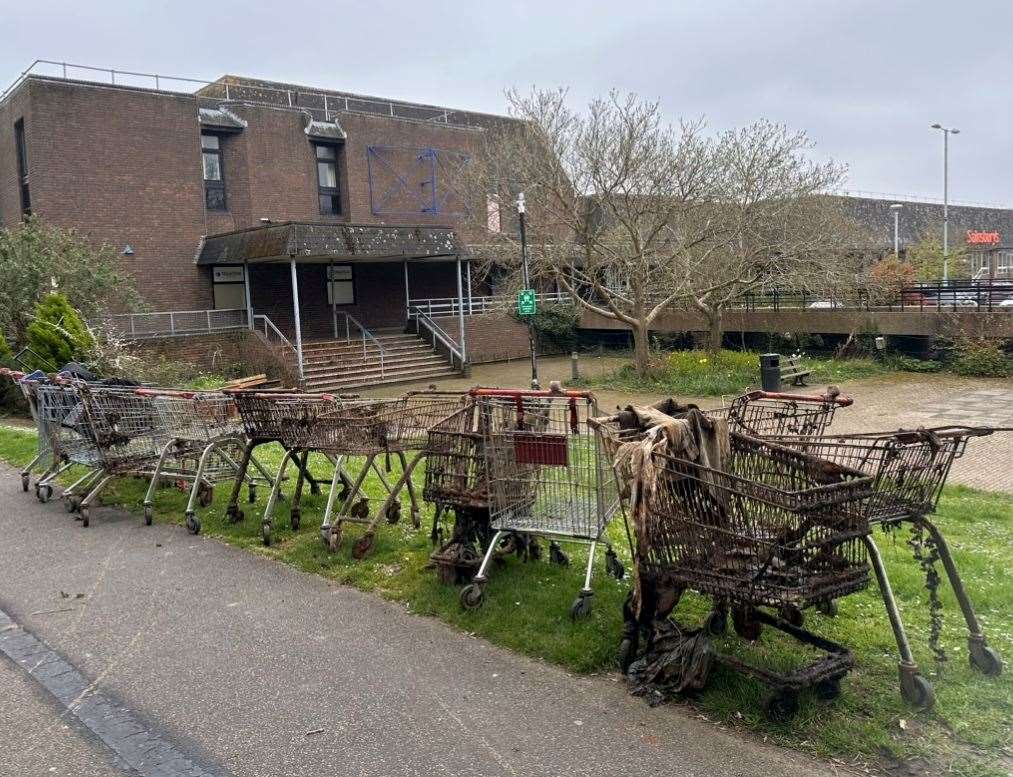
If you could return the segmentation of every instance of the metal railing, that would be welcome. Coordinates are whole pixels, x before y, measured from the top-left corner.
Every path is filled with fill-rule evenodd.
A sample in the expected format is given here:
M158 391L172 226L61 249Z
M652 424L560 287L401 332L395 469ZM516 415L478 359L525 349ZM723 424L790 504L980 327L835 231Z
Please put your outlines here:
M456 316L461 311L465 315L475 315L500 311L516 307L516 296L503 295L479 296L459 298L455 297L410 299L408 303L409 315L413 309L423 310L429 317ZM568 303L572 301L570 295L564 292L548 292L536 294L536 303Z
M344 318L344 326L345 342L349 344L353 343L353 329L358 329L361 336L363 365L368 362L368 344L372 343L375 347L379 358L380 375L381 379L385 377L385 351L381 343L370 330L365 327L349 313L332 308L334 340L340 340L339 316Z
M450 116L460 112L442 107L348 94L336 94L304 89L285 89L256 83L231 83L225 80L215 81L86 65L42 59L35 59L0 95L1 103L27 78L33 75L64 80L80 80L180 94L188 94L213 100L232 101L294 109L321 116L328 122L337 112L350 112L466 127L474 125L452 122Z
M278 328L269 317L257 313L254 317L254 325L252 330L269 346L273 349L280 350L286 359L290 359L298 365L298 350Z
M424 310L419 307L410 307L408 313L409 319L414 320L416 333L421 337L426 337L422 330L426 329L434 350L438 349L438 344L442 345L449 353L451 360L456 361L462 370L466 362L466 352L464 343L459 344Z
M91 322L92 326L103 329L121 337L134 340L181 336L190 336L245 328L249 326L246 309L236 309L170 311L147 313L133 313L109 315Z
M750 311L771 310L847 311L852 310L877 311L956 312L1013 312L1013 282L991 282L956 281L948 283L919 283L879 292L861 290L841 295L824 295L791 290L774 289L760 293L743 294L731 307Z

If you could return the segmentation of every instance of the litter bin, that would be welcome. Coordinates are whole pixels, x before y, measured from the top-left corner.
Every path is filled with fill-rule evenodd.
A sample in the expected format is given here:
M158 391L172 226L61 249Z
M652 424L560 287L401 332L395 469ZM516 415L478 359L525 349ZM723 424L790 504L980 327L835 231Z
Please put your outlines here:
M765 391L772 392L776 392L780 390L781 379L780 374L780 356L776 353L769 353L760 355L761 388Z

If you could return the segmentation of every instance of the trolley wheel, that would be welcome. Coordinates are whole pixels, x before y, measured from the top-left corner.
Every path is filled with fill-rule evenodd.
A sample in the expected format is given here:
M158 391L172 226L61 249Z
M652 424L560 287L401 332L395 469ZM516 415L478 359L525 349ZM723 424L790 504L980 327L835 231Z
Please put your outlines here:
M36 485L36 495L38 500L42 503L47 503L53 494L53 490L50 484L44 484L41 486Z
M151 526L153 522L153 509L151 505L144 505L144 522L146 526Z
M368 518L369 514L369 502L368 498L362 498L361 500L354 504L350 510L350 515L355 518L364 519Z
M569 558L566 553L563 552L559 544L553 541L549 546L549 559L551 563L564 567L569 566Z
M71 496L66 499L64 505L67 512L72 514L78 511L79 507L79 501L76 496Z
M251 482L248 486L248 502L251 504L255 503L257 498L257 494L256 485Z
M421 516L420 512L417 508L413 507L411 511L411 520L413 528L417 530L421 527Z
M310 485L310 495L319 495L321 492L321 487L319 483L314 480Z
M570 609L571 618L575 620L587 618L591 614L592 608L592 595L589 593L582 593L574 601Z
M336 498L340 504L347 500L351 492L349 487L347 484L343 484L341 489L338 493Z
M212 485L202 481L198 488L197 496L198 500L198 504L202 507L207 507L211 505L214 497L214 490Z
M971 667L981 672L986 676L991 677L995 677L1001 674L1003 667L1003 663L1001 658L997 651L980 641L969 641L969 660Z
M797 714L799 707L799 701L797 692L787 690L778 691L768 699L766 703L765 710L768 717L773 721L786 721L790 720Z
M787 604L781 607L778 613L779 618L796 627L800 627L804 624L805 618L804 612L795 605Z
M270 522L265 521L262 525L262 532L263 544L266 546L270 546L272 543L272 527Z
M723 609L714 608L707 616L704 622L704 629L706 633L712 636L721 636L727 631L727 611Z
M342 539L342 534L340 526L333 526L330 530L325 541L329 551L332 552L336 552L340 547Z
M201 529L201 523L194 513L188 512L186 515L185 521L187 530L192 534L197 535Z
M360 560L370 553L374 546L375 542L375 535L371 532L366 532L354 545L352 551L353 559Z
M465 609L477 609L482 605L484 597L482 586L476 583L472 583L462 588L459 598L461 606Z
M21 473L21 483L23 492L28 492L30 483L30 474L26 472Z
M816 606L818 611L822 614L828 617L836 617L839 612L839 607L837 601L833 599L830 599L819 602Z
M90 523L90 510L89 506L85 504L81 504L79 507L79 513L83 528L84 527L88 527Z
M745 606L738 606L733 609L732 614L733 626L736 633L740 636L750 641L754 641L758 639L762 631L762 624L756 619L755 614L752 608Z
M627 673L636 656L637 644L631 638L625 638L620 642L618 660L620 669L624 674Z
M841 692L841 678L834 677L823 680L816 684L814 691L817 698L825 701L829 701L838 698Z
M901 696L909 704L917 708L924 709L931 708L934 704L934 689L930 682L920 675L916 674L907 674L901 673Z
M399 500L393 500L388 505L385 512L385 518L388 524L396 524L400 521L401 515L401 506Z
M290 512L290 525L293 531L297 531L300 527L301 523L301 511L297 508L292 508Z
M236 523L245 519L245 513L235 505L233 504L228 506L226 512L226 516L230 523Z

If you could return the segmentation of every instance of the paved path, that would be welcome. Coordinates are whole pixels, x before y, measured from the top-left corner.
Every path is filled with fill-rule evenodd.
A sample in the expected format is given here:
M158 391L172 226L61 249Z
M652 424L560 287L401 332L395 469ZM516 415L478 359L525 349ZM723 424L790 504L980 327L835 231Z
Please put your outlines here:
M97 694L119 717L115 731L176 749L181 770L143 768L130 774L337 775L709 775L828 775L831 767L724 732L673 707L654 709L628 696L616 677L580 678L499 649L374 597L300 572L272 560L187 533L175 526L144 527L134 518L103 508L89 530L79 527L56 502L44 506L19 491L13 470L0 466L0 608L18 625L0 634L10 644L36 636L91 683L75 706ZM19 753L14 765L0 761L0 774L43 775L58 773L104 777L118 772L108 748L86 732L3 653L0 643L0 698L0 754Z
M835 415L831 431L858 432L951 425L1013 427L1013 380L963 378L947 374L924 374L903 373L875 377L840 385L843 390L855 398L855 405ZM964 457L955 462L949 481L989 490L1013 493L1013 432L972 440ZM509 362L475 366L469 378L440 379L438 386L443 389L467 389L474 385L515 386L526 385L530 375L529 363L525 361ZM596 394L603 410L631 403L650 403L662 397L657 394L597 390ZM539 361L542 384L567 378L570 373L569 357L550 357ZM581 357L581 368L586 375L604 375L630 360L621 357ZM705 408L720 406L722 399L718 397L686 397L681 400L695 402ZM385 388L392 395L411 389L425 389L427 382ZM820 392L825 386L815 385L801 391Z

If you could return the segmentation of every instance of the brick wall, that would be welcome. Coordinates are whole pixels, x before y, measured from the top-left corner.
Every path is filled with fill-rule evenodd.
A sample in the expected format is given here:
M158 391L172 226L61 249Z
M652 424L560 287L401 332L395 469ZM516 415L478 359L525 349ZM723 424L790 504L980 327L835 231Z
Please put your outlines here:
M270 349L255 335L245 329L208 335L165 338L138 341L133 348L139 355L192 364L203 371L218 375L233 376L266 373L272 378L279 378L289 385L295 385L295 377L288 365L276 357Z
M23 119L25 124L26 142L29 149L29 173L31 178L33 168L32 149L35 144L31 138L36 126L31 112L30 95L26 90L20 90L0 106L0 227L13 227L21 221L21 208L14 127L16 121ZM34 187L30 181L31 195L34 200Z
M527 327L505 312L499 312L479 315L464 316L468 361L474 364L528 357L529 351ZM457 341L459 330L459 321L457 317L446 316L433 319Z

